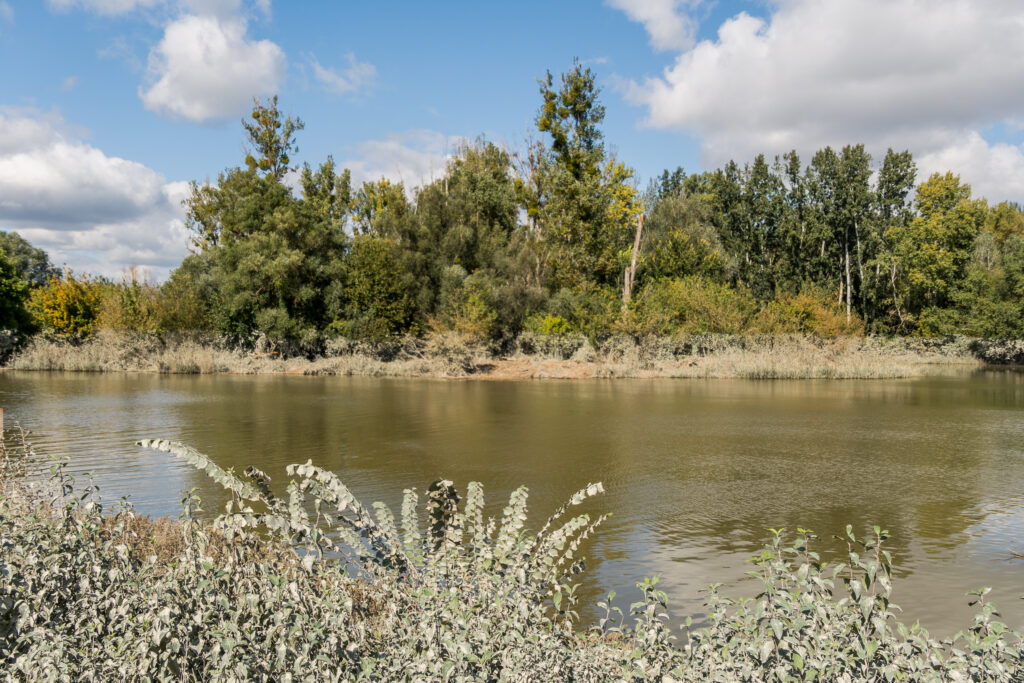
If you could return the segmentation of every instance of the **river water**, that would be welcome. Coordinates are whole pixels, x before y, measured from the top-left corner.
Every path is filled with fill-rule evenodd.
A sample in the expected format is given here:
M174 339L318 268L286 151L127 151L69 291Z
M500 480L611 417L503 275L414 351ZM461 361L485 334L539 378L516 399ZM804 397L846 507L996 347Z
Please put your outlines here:
M647 575L660 574L674 616L702 615L702 591L710 582L725 582L724 593L750 595L757 587L743 577L747 558L760 549L774 527L814 529L826 556L834 557L839 544L829 539L851 523L860 532L877 523L889 530L897 569L894 598L908 621L919 620L936 635L949 635L970 622L965 591L988 585L1010 626L1024 628L1024 562L1011 554L1024 551L1024 373L985 371L892 381L611 380L517 382L261 376L171 376L0 372L0 402L10 429L16 422L33 431L32 440L39 454L68 457L81 485L89 472L107 501L129 495L140 513L177 516L182 491L197 486L207 513L213 515L226 499L216 485L170 455L133 447L136 438L157 437L182 440L237 471L252 463L267 472L283 492L286 464L311 461L338 473L364 503L382 499L397 512L404 487L423 491L434 479L483 482L491 514L497 515L512 488L528 485L533 529L574 491L593 481L603 481L607 493L589 504L589 510L613 514L584 550L589 562L581 588L584 617L594 617L593 603L614 588L623 606L639 595L632 585Z

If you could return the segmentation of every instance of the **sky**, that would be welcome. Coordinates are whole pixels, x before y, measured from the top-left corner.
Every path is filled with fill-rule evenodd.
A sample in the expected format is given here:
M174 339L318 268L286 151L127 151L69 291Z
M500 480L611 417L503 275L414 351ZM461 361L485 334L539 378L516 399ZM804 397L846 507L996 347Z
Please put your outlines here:
M50 253L53 263L115 278L134 265L161 281L188 252L182 203L191 181L216 180L218 172L242 164L245 154L241 120L256 98L278 93L282 110L305 121L293 162L317 165L330 155L358 181L388 177L414 188L438 176L461 141L482 136L515 152L535 132L533 120L540 101L537 79L568 70L576 57L596 73L607 112L603 129L608 146L634 171L640 188L665 168L699 171L796 149L807 161L818 148L863 142L878 163L888 147L913 151L921 178L951 169L991 202L1024 199L1024 2L1009 0L583 0L497 2L396 2L232 0L0 0L0 230L15 231Z

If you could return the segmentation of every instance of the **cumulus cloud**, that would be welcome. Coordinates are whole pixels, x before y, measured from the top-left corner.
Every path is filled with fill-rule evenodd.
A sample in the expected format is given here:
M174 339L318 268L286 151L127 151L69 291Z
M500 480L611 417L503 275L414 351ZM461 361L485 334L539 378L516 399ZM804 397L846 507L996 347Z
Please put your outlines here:
M467 140L466 138L447 136L439 132L430 130L413 130L379 139L364 141L358 145L356 156L343 162L342 166L351 169L355 185L368 180L378 180L383 177L395 182L403 182L408 189L424 185L442 174L448 161Z
M683 50L692 47L697 24L687 12L699 3L699 0L607 0L608 5L624 12L631 20L643 24L650 37L651 46L658 50Z
M117 276L122 268L134 264L148 268L160 278L185 255L186 236L180 202L188 188L187 183L167 183L163 176L140 163L111 156L73 136L60 117L31 111L0 108L0 230L16 230L36 245L48 250L56 263L65 263L77 269Z
M357 61L354 54L350 53L345 57L349 65L342 69L331 69L322 66L315 56L310 56L310 64L313 69L314 76L327 92L340 95L353 94L372 85L376 77L376 69L373 64Z
M973 195L986 197L995 202L1006 200L1019 201L1024 198L1024 146L1002 143L990 144L978 133L973 131L963 135L937 150L918 157L919 179L923 180L932 173L951 170L972 186Z
M681 130L699 138L705 163L715 166L730 158L746 159L759 152L809 151L827 145L864 142L879 156L887 146L910 149L924 161L974 159L976 174L1021 152L1013 146L986 144L977 131L994 124L1014 120L1024 109L1024 44L1019 38L1024 27L1024 5L1015 0L968 3L957 0L858 0L778 0L766 21L741 13L720 25L716 38L683 50L662 75L626 85L627 99L648 109L646 123L655 128ZM975 180L979 189L990 181Z
M159 114L196 122L202 122L235 116L244 111L253 96L275 92L284 78L286 58L280 47L268 40L252 40L247 36L247 23L241 18L210 15L184 15L168 25L162 39L152 50L149 57L149 86L140 89L140 95L146 108Z

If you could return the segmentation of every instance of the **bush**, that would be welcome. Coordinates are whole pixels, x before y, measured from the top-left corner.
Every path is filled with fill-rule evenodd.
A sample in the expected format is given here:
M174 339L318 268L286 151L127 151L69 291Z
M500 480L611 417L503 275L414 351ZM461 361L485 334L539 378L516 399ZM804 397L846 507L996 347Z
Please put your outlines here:
M563 288L550 298L545 307L545 313L566 321L570 329L565 331L582 333L592 338L607 335L613 328L619 319L621 308L620 293L609 288L586 283L575 289Z
M760 331L772 334L809 334L824 338L832 338L838 336L858 336L864 334L864 325L859 316L853 315L847 320L845 309L825 292L806 288L798 294L784 294L766 304L760 314L756 324Z
M572 332L572 327L566 319L559 316L548 314L537 313L527 319L524 327L526 332L542 335L564 335Z
M700 276L691 276L682 278L664 278L647 285L633 302L632 309L634 317L635 332L642 334L706 334L711 333L738 334L749 330L758 309L757 302L747 290L719 283Z
M120 283L107 283L98 286L100 297L96 324L98 328L136 332L157 332L162 330L162 305L165 299L161 295L160 289L148 281L134 268L128 272Z
M183 444L152 439L140 445L174 453L232 492L232 501L211 526L194 520L197 500L188 493L180 531L142 522L124 505L107 515L92 495L75 491L60 462L53 467L54 506L42 505L8 476L0 477L0 663L13 679L206 679L485 680L1020 680L1024 670L1021 636L1001 623L984 590L974 592L980 611L973 623L952 639L937 642L923 629L898 622L891 602L893 570L881 528L865 541L846 529L849 563L828 565L812 550L813 533L774 531L769 547L751 560L760 592L755 598L732 600L711 586L707 628L685 628L680 642L666 624L666 598L656 578L636 584L642 594L627 616L608 603L599 603L606 615L588 631L578 631L574 577L583 567L581 544L605 518L565 514L603 490L594 483L574 494L534 535L525 533L527 490L513 491L500 522L485 519L483 487L471 483L462 502L451 481L436 481L427 489L425 515L420 515L416 490L406 490L399 520L381 503L366 509L335 475L309 463L291 466L286 498L275 498L262 471L249 467L244 481Z
M72 340L80 340L89 337L95 328L99 312L101 297L101 284L88 276L76 277L70 269L66 269L60 276L51 274L45 285L32 290L28 305L37 325L44 329Z

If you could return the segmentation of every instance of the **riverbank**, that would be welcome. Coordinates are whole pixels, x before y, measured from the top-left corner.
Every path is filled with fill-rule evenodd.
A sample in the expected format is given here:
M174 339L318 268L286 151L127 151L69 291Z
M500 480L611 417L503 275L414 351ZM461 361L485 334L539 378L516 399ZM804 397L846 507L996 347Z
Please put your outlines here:
M147 372L173 374L284 374L377 376L504 380L620 378L870 379L915 377L963 369L1024 363L1024 341L992 341L964 337L924 338L843 337L827 339L805 336L737 335L698 335L640 338L613 336L595 343L582 335L522 335L503 353L485 344L476 344L454 334L439 334L421 338L407 337L374 343L335 340L328 343L322 356L311 359L303 357L282 358L264 343L251 350L232 349L209 339L101 332L78 345L41 337L30 341L5 367L20 370L95 372Z

